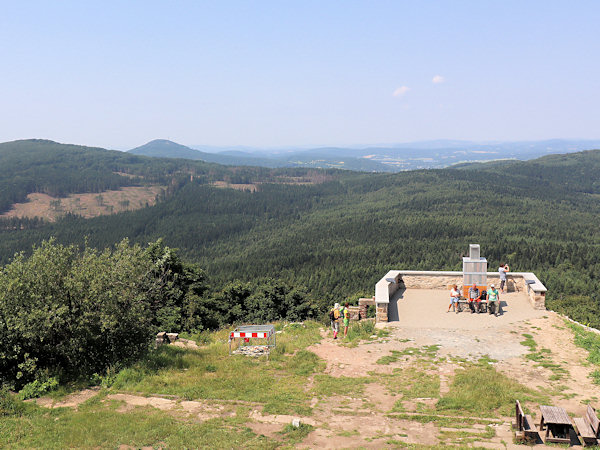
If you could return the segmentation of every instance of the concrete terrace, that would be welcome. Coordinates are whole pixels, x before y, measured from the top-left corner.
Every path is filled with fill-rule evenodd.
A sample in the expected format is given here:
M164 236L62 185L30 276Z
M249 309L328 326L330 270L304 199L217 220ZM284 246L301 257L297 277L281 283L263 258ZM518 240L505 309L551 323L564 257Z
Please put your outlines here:
M427 328L477 330L500 327L530 319L539 318L545 315L547 311L534 309L526 292L511 292L500 295L502 314L497 317L486 313L472 315L467 305L461 313L447 312L449 301L449 291L444 289L400 289L391 296L388 308L388 320L390 325L408 328Z

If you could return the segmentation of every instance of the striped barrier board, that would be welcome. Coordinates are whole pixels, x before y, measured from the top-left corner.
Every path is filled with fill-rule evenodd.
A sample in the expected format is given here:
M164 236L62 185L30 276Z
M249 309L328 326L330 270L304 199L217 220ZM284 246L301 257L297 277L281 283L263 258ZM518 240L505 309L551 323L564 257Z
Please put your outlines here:
M268 338L271 334L267 332L231 332L230 339L237 338Z
M276 346L275 337L275 327L272 325L248 325L236 327L236 329L230 332L229 339L229 350L231 355L232 349L232 344L236 344L236 339L240 339L238 346L239 345L247 345L251 343L250 339L264 339L267 341L265 345L270 348Z

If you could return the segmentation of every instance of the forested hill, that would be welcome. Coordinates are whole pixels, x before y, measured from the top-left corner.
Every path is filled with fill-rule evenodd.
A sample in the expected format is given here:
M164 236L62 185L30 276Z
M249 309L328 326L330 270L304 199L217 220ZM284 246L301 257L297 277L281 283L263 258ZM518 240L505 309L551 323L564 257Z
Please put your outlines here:
M168 140L160 139L156 139L136 148L129 150L128 153L152 157L167 158L177 158L194 160L198 160L220 164L242 166L258 166L271 168L280 167L288 167L291 166L284 161L280 161L273 159L254 157L244 154L238 154L234 155L219 153L209 153L194 149Z
M450 168L458 170L481 171L492 174L499 174L510 177L511 184L530 185L535 182L539 186L558 187L563 190L595 194L600 193L600 150L590 150L575 153L550 155L526 162L518 161L496 161L484 163L475 163L455 165Z
M128 186L134 186L146 183L165 183L177 173L190 168L190 163L185 165L172 161L152 159L104 149L62 144L46 140L23 140L0 144L0 212L6 211L13 203L25 201L27 195L31 193L44 193L59 198L71 193L96 192ZM207 172L207 168L198 163L192 163L194 171Z
M304 286L311 295L325 302L360 295L372 295L375 282L389 269L460 270L462 257L470 243L480 243L492 270L501 262L508 262L515 271L534 271L549 289L548 305L581 321L600 326L600 280L600 232L597 224L600 211L597 182L600 165L600 151L589 151L473 170L423 170L389 174L312 171L312 182L276 184L260 183L255 191L216 188L201 178L182 178L168 197L154 206L115 215L86 220L71 215L53 224L5 226L0 236L0 256L5 263L15 251L25 250L51 236L64 243L83 243L86 237L91 246L108 247L124 237L144 244L162 237L167 245L180 248L185 259L200 263L216 286L275 278L297 286ZM229 167L228 176L243 176L250 184L258 175ZM261 169L260 177L275 179L281 172ZM300 177L308 174L300 169L285 169ZM155 160L165 164L175 164L174 160Z
M98 148L56 143L48 140L32 139L0 143L0 213L7 211L14 203L26 201L27 195L33 193L42 193L57 197L62 197L75 193L95 193L127 186L151 185L160 184L175 187L191 177L198 183L202 184L223 181L230 183L246 183L250 181L274 181L277 176L302 176L308 172L301 170L295 170L274 172L264 168L252 167L239 168L183 159L154 158Z

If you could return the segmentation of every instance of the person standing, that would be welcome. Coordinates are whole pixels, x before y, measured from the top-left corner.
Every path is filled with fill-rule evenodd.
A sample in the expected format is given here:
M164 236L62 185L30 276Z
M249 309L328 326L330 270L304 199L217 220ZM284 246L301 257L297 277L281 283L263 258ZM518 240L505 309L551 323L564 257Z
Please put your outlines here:
M501 264L498 270L499 271L500 281L500 292L504 294L504 287L506 283L506 274L509 270L509 268L508 264ZM508 291L508 286L507 289Z
M487 295L488 307L489 314L494 314L497 318L499 310L499 303L500 299L498 290L495 287L493 283L487 291Z
M458 304L460 296L460 294L457 288L457 285L454 285L451 290L450 294L451 300L450 298L450 302L447 313L448 312L449 312L451 308L458 313Z
M334 307L333 308L330 312L331 327L333 331L333 335L334 335L333 339L337 339L337 335L339 331L340 306L339 303L335 303Z
M347 302L346 302L343 309L342 310L342 314L344 326L344 338L346 338L348 330L350 317L349 307L349 303Z

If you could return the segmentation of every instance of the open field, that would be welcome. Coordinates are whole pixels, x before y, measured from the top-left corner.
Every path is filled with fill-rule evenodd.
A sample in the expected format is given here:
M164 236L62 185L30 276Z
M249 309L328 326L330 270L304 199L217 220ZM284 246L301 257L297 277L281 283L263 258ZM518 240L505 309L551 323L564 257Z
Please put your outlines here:
M41 193L32 193L27 196L27 202L14 204L10 210L0 216L6 218L14 217L21 218L30 218L39 217L52 222L69 213L88 218L117 213L124 211L140 209L146 206L153 206L156 202L156 197L167 187L161 186L142 186L138 187L124 187L118 190L112 190L95 193L72 194L64 198L57 198Z
M506 448L515 446L510 425L515 399L520 399L526 410L539 420L538 404L551 404L564 407L568 412L581 417L587 402L599 407L600 387L589 377L599 367L588 361L589 352L575 345L573 330L562 318L551 312L530 310L530 317L511 317L511 311L519 310L517 294L508 294L505 316L495 317L461 314L441 313L448 322L438 322L436 313L429 316L430 326L399 321L380 327L369 322L353 325L348 338L334 341L329 331L316 322L277 325L277 346L268 360L228 355L227 330L198 335L199 350L164 345L136 366L103 376L101 387L57 394L27 404L26 410L0 421L0 446L29 447L171 448L194 447L229 448L399 448L404 447L441 448L449 445ZM300 418L300 429L290 426L293 419ZM480 320L481 326L473 327L474 320Z

